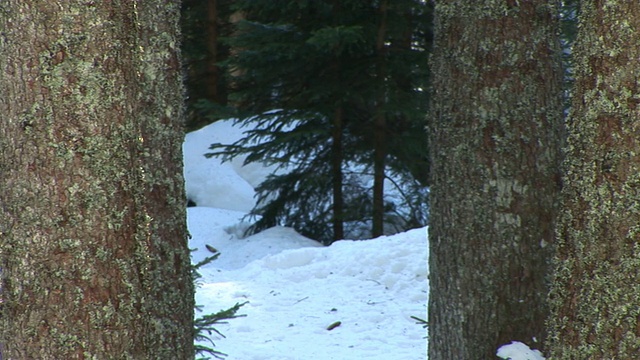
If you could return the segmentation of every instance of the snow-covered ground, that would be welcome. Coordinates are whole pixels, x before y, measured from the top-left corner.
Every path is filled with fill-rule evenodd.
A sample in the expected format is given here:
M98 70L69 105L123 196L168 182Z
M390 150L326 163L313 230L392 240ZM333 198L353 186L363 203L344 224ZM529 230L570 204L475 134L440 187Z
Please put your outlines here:
M233 126L231 121L220 121L187 135L184 144L185 177L188 198L199 205L188 209L188 224L192 239L189 247L199 249L192 254L194 263L212 254L204 245L210 245L222 253L217 260L200 269L202 276L196 296L196 303L203 306L203 313L213 313L239 303L248 302L238 313L247 315L217 327L226 337L213 337L217 350L227 353L229 360L330 360L366 359L371 360L423 360L427 358L425 329L410 316L426 319L428 288L428 252L426 228L366 241L339 241L326 248L288 228L276 227L246 238L242 234L247 225L240 219L254 206L253 189L270 170L258 165L242 166L242 158L223 164L217 158L208 159L203 156L211 143L230 143L241 137L241 130ZM516 360L539 360L543 358L518 342L499 349L501 357ZM327 328L340 322L331 331Z

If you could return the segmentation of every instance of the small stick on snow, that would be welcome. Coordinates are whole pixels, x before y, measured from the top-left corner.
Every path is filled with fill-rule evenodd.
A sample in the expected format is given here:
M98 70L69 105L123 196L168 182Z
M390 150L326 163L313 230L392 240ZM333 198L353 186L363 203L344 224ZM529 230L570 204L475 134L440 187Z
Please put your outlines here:
M306 297L305 297L297 301L292 305L294 305L303 301L309 298L308 296Z

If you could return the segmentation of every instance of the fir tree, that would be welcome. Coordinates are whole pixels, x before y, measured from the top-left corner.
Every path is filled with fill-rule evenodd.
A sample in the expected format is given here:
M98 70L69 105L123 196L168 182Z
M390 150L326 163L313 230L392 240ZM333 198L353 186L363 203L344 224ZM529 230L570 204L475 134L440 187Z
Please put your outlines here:
M245 18L227 44L235 50L225 64L228 73L232 73L230 101L238 107L238 120L250 126L245 138L232 145L213 144L213 153L230 157L246 155L246 161L280 165L283 170L269 178L257 189L260 202L253 212L261 217L252 229L257 230L278 224L292 226L305 235L327 242L343 238L343 223L352 219L369 219L376 223L375 235L382 234L381 215L392 212L393 206L382 201L381 183L389 170L410 182L418 178L426 184L424 173L426 167L425 123L426 51L430 37L430 8L422 2L413 0L380 3L372 1L245 1L234 3ZM357 192L346 195L347 179L357 179L344 171L355 168L374 175L376 192L371 194L371 185L352 183L351 190L358 188Z

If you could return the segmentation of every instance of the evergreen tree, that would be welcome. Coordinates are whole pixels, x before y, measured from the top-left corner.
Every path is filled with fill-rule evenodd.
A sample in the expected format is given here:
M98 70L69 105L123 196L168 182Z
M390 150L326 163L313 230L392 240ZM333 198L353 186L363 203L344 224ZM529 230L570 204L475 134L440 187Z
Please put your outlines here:
M226 64L228 71L237 74L230 80L233 85L232 100L240 109L238 115L242 122L252 125L246 137L232 146L214 145L215 153L230 156L247 155L247 162L258 161L281 165L284 171L270 178L257 189L260 201L253 213L261 216L254 229L280 224L292 226L305 234L327 242L343 238L343 224L350 217L372 219L375 212L376 236L381 232L380 216L385 205L380 198L385 171L393 171L403 179L412 179L425 169L425 147L420 135L424 135L426 71L417 64L425 64L430 11L428 6L420 1L406 0L387 4L370 1L324 1L304 2L280 0L276 1L237 1L235 5L246 17L229 43L237 50ZM355 166L365 172L374 172L376 190L372 195L345 194L346 179L355 179L344 170ZM353 211L368 208L368 215ZM363 207L362 200L371 204Z

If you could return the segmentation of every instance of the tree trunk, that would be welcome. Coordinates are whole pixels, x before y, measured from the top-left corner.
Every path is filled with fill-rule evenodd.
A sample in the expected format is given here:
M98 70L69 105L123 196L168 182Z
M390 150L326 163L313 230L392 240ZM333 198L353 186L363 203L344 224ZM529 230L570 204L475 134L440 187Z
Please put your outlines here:
M331 149L332 171L332 190L333 202L332 206L333 216L332 220L333 232L333 241L344 239L344 207L343 184L343 172L342 167L344 159L343 143L344 119L344 110L340 99L334 113L331 134L332 145ZM332 0L332 12L336 20L340 13L341 7L340 0ZM338 59L331 64L332 71L338 79L341 73L341 64Z
M383 235L384 231L384 190L386 150L386 134L387 130L386 119L386 115L384 109L387 100L386 91L386 50L385 41L387 29L387 16L388 0L382 0L378 9L380 19L376 42L376 54L378 58L377 67L377 72L379 91L376 107L373 127L374 135L374 162L373 210L372 219L372 237L378 237Z
M553 239L559 178L560 148L562 132L561 70L555 8L547 1L484 1L443 0L435 3L435 40L431 72L433 77L431 147L432 179L430 213L430 231L429 360L493 359L499 346L515 340L540 348L545 331L548 260Z
M575 81L566 152L564 183L562 195L563 209L557 232L558 248L551 294L551 315L549 323L549 342L553 359L638 359L640 352L640 255L638 248L640 241L640 106L638 81L640 64L640 48L638 44L640 24L640 2L618 0L605 2L581 2L579 34L574 49Z
M186 127L187 131L193 131L207 125L229 112L222 111L219 115L214 111L203 110L201 101L206 100L211 105L222 107L228 104L228 86L225 74L219 63L227 59L229 55L229 48L219 40L229 34L230 0L182 0L182 14L181 12L184 58L183 64L187 94L187 112Z
M342 162L343 162L342 136L343 128L343 110L340 105L335 111L332 130L332 146L331 150L332 166L332 177L333 207L332 205L333 215L332 221L333 229L333 241L344 239L344 201L342 188L343 182Z
M208 0L207 3L206 43L208 56L206 60L205 84L207 91L207 98L211 101L221 105L226 105L227 101L227 95L225 89L223 78L223 73L217 63L222 60L221 54L218 50L219 46L220 30L218 8L218 0Z
M5 359L193 359L193 293L187 240L181 154L183 98L177 36L179 3L174 1L123 2L52 1L48 0L10 1L0 3L0 177L0 225L4 307L1 327Z

